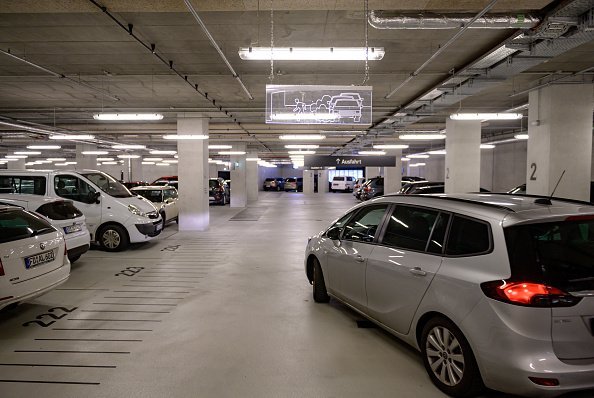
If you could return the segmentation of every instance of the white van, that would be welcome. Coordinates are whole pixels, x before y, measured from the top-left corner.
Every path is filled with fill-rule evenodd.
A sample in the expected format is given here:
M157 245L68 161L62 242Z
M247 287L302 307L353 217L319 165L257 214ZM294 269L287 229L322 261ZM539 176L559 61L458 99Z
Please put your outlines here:
M68 251L68 258L72 264L81 257L80 256L89 250L90 244L90 235L86 225L84 214L74 206L72 201L59 198L29 194L14 194L0 193L0 204L17 206L41 216L51 223L55 227L63 233Z
M331 192L340 191L349 192L353 191L354 184L355 182L355 178L351 176L334 176L331 187Z
M42 195L53 197L59 197L73 201L75 206L82 211L86 218L86 222L92 241L96 242L108 251L118 251L126 249L129 243L142 242L150 240L161 232L162 228L161 217L151 202L141 197L134 195L122 184L108 174L95 170L67 171L56 170L40 171L14 170L0 170L0 193L12 193Z

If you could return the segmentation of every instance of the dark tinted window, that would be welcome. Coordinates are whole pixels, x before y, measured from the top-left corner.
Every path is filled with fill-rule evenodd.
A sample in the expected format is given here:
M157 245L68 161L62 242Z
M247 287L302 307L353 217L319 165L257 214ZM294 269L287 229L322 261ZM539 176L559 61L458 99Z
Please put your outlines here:
M133 193L136 194L140 195L152 202L157 203L163 202L162 193L164 191L158 190L134 190Z
M344 181L344 177L340 177L336 176L333 178L333 181Z
M178 197L177 190L173 189L167 189L163 191L163 196L165 200L168 199L174 199Z
M377 231L380 223L384 215L387 205L375 205L366 207L359 211L348 223L345 228L343 239L364 242L372 242Z
M61 201L57 202L53 202L45 204L39 207L36 212L45 216L52 220L65 220L77 218L83 216L82 212L75 207L71 202L65 201Z
M437 211L407 206L397 205L389 220L387 228L382 241L383 244L396 247L421 251L425 251L433 226L438 215Z
M83 175L92 182L103 191L109 195L118 198L126 198L134 196L130 192L124 185L114 178L108 174L104 173L94 172L96 173L84 173Z
M296 182L296 179L294 178L288 178L287 177L286 182Z
M411 190L409 193L412 194L423 194L440 193L444 193L444 186L427 186L423 187L419 187L416 189Z
M489 226L485 223L458 216L454 216L448 238L446 250L446 255L474 255L488 252L490 248L490 231Z
M275 181L275 179L273 178L266 178L265 181Z
M46 195L46 178L39 176L0 176L0 193L12 193L25 194Z
M384 180L383 178L379 178L374 181L374 184L379 187L383 187L384 185Z
M40 218L19 209L0 211L0 243L4 243L39 235L54 232L56 231L50 224Z
M533 281L542 281L555 287L571 292L589 290L594 290L594 225L594 220L585 220L581 221L565 221L524 225L506 228L505 235L513 277Z
M97 191L87 183L78 177L71 175L59 175L54 178L54 188L57 195L63 198L84 203L94 203L94 199L93 194Z
M450 215L445 213L440 213L440 214L434 226L427 250L429 252L437 254L441 254L443 251L443 246L444 242Z
M217 188L221 185L219 181L215 179L216 180L211 180L213 179L209 180L209 188Z

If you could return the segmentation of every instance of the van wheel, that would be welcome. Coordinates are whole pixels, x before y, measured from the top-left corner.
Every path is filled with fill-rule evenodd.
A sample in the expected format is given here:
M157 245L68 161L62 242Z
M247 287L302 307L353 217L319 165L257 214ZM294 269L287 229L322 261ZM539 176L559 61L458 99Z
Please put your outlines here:
M315 302L322 303L328 303L330 298L327 292L324 279L322 270L318 260L314 258L313 261L314 272L313 279L313 297Z
M454 397L471 397L477 395L484 387L480 373L475 359L469 344L464 336L454 323L443 317L437 317L428 321L423 330L420 344L423 355L423 362L432 382L443 392Z
M125 229L117 225L108 225L103 227L97 236L99 243L103 249L109 252L115 252L124 250L128 247L129 243L129 239Z
M166 223L166 216L165 212L161 212L160 215L162 219L162 226L161 231L163 231L165 227Z

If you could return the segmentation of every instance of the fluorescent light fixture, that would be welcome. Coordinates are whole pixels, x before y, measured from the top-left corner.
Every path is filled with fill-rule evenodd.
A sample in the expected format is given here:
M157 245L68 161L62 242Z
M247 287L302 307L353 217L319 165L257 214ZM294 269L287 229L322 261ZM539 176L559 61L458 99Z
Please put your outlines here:
M170 140L202 140L207 139L210 137L207 135L182 135L172 134L170 135L163 135L163 139Z
M358 151L358 154L361 155L384 155L387 153L384 151L378 151L367 150L363 151Z
M383 47L288 47L275 47L271 49L270 47L243 47L238 50L239 55L242 60L262 60L266 61L275 60L288 60L292 61L303 60L322 60L335 61L358 60L380 60L385 56L385 51Z
M154 165L155 163L156 162L148 161L142 161L142 165Z
M518 134L514 135L514 138L518 140L526 140L530 137L529 136L528 134Z
M55 162L61 162L66 161L66 158L47 158L48 161Z
M247 153L244 151L219 151L218 154L221 155L244 155Z
M178 163L178 160L172 159L162 160L163 163L176 164Z
M404 140L432 140L445 139L447 135L443 134L401 134L400 136L399 134L399 139Z
M261 160L261 159L256 157L254 158L246 158L246 161L256 161L256 162Z
M106 155L110 152L106 151L82 151L81 153L84 155Z
M177 159L178 159L178 155L176 154L174 154L174 158Z
M38 161L38 163L43 164L48 164L52 163L52 161L46 160L42 160Z
M411 159L425 159L430 157L430 155L424 154L411 154L406 156L407 157Z
M96 136L87 134L77 135L71 135L57 134L53 134L55 135L50 135L49 138L55 140L94 140Z
M143 158L143 161L154 162L160 162L164 159L163 158L157 157L147 157Z
M163 119L163 115L156 113L100 113L98 114L94 114L93 117L96 120L112 121L125 120L131 120L135 121L144 120L159 120Z
M404 157L400 159L402 160L400 161L404 162L408 162L411 160L408 158Z
M2 158L4 159L0 159L0 161L4 162L4 163L12 161L18 161L21 159L15 158Z
M491 144L480 144L480 149L494 149L495 147L495 145Z
M432 151L429 151L428 154L433 155L446 155L446 150L436 150Z
M312 134L303 134L301 135L281 135L280 134L279 139L284 140L301 140L305 141L312 140L321 140L326 139L326 135Z
M176 155L177 153L177 151L173 150L151 150L149 153L152 155Z
M219 162L218 160L214 160L210 159L209 158L208 163L215 164Z
M103 158L99 158L95 159L99 162L103 162L112 161L115 159L112 157L101 157Z
M291 155L312 155L316 153L315 151L310 150L308 151L288 151L288 154Z
M450 119L455 120L513 120L520 119L524 116L520 113L458 113L450 115Z
M303 120L319 121L320 120L334 120L340 118L340 114L320 113L321 114L313 113L303 113L299 114L293 113L276 113L271 115L271 119L274 120L288 121Z
M105 161L107 162L103 162L102 165L117 165L118 163L119 162L111 161Z
M119 149L123 150L130 149L146 149L146 147L145 145L135 144L118 144L116 145L112 145L112 148L115 149Z
M374 145L373 148L376 149L405 149L409 148L409 145L403 144L386 144L382 145Z
M231 149L234 147L231 145L224 145L215 144L211 145L208 145L208 148L211 149Z
M38 151L16 151L15 150L14 155L39 155L42 153Z
M423 163L415 163L413 164L409 164L409 167L417 167L424 166L427 164Z
M67 165L75 165L78 163L75 161L68 161L64 163Z
M290 149L315 149L319 148L319 145L311 144L292 144L288 145L285 145L285 148Z
M61 146L59 145L29 145L28 144L27 149L44 150L54 150L61 149Z
M157 163L154 165L159 166L170 166L170 164L166 163Z
M140 158L140 155L128 154L125 154L121 155L116 156L121 159L135 159Z
M24 159L28 158L28 155L7 155L4 157L11 159Z
M54 166L66 166L69 164L65 163L54 163Z

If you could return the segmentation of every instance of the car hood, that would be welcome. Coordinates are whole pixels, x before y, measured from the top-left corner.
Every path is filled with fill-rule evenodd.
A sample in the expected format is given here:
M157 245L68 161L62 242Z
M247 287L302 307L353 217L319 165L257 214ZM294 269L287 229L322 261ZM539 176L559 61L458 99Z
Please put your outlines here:
M157 211L158 209L153 203L141 196L133 196L135 197L123 198L114 198L117 202L127 207L130 205L134 205L140 210L145 213Z

